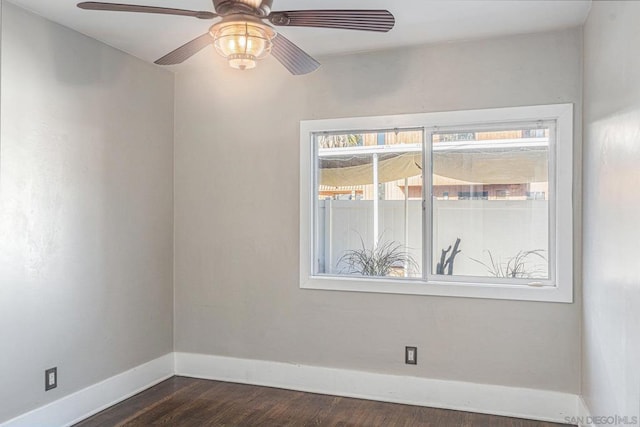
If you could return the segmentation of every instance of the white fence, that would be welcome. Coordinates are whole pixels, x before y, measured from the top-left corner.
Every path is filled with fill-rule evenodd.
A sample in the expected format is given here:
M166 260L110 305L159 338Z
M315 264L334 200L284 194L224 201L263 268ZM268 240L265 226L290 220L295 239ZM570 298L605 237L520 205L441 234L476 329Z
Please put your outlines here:
M454 275L492 276L485 267L471 258L477 259L489 264L489 250L496 263L505 263L521 251L544 250L543 256L548 257L548 200L435 200L433 207L433 248L434 268L440 257L441 250L453 245L457 237L461 239L460 248L462 252L455 258ZM318 271L327 274L346 273L344 264L339 265L339 260L346 250L361 248L363 243L366 248L372 248L374 240L373 229L373 201L348 201L324 200L318 202L318 237L317 241ZM379 201L379 229L382 242L394 241L403 244L422 270L422 229L421 200L410 200L405 214L405 201ZM529 271L540 270L539 275L546 276L547 266L543 259L535 257L529 257L526 267Z

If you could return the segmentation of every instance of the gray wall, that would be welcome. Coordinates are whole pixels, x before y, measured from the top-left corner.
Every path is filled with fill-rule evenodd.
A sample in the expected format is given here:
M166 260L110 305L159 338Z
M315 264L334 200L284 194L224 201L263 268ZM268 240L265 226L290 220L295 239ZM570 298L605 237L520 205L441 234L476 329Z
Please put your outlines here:
M2 124L0 162L0 382L0 422L172 351L172 241L173 75L6 3L2 19ZM59 388L44 394L44 369L58 366Z
M580 305L303 290L299 290L299 120L572 102L576 105L576 141L581 141L582 65L582 32L578 29L553 33L400 49L393 51L323 58L323 68L310 76L294 78L270 59L248 75L230 70L220 61L215 61L215 69L182 71L176 76L175 199L175 351L199 353L552 390L578 393L580 369ZM420 361L417 367L404 366L404 345L419 347ZM579 177L580 149L577 143L576 173ZM209 49L200 56L209 60L214 54ZM579 260L579 237L575 258Z
M584 30L585 43L584 152L584 309L582 394L592 413L598 415L640 416L640 276L638 272L638 243L640 239L640 190L640 58L637 52L640 45L640 3L622 1L594 2Z

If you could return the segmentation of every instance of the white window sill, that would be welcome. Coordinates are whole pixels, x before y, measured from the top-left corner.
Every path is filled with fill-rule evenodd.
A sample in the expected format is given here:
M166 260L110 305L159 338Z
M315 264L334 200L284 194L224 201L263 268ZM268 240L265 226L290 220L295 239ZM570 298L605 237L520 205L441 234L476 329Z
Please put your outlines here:
M302 278L300 287L304 289L375 293L438 296L531 301L546 302L573 303L572 290L570 286L562 288L554 286L545 286L498 284L451 282L425 282L419 279L415 280L380 278L345 277L327 276L314 276Z

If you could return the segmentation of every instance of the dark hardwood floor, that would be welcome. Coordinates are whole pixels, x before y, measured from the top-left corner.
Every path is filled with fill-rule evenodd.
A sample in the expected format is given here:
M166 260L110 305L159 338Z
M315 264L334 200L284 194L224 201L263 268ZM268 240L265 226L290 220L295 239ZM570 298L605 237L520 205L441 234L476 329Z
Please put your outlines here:
M164 425L169 426L258 426L262 427L281 426L455 426L520 427L543 427L562 426L558 424L455 411L379 402L245 385L180 377L173 377L76 425L81 427L144 426Z

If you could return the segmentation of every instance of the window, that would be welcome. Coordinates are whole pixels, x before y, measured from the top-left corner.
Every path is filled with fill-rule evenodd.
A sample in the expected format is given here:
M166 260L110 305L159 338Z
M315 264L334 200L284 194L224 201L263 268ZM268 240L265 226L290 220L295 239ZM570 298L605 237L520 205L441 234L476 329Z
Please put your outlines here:
M301 123L301 287L315 289L572 302L572 179L573 113L571 104L348 119L305 121Z
M314 135L316 157L314 162L317 185L317 199L314 204L315 228L315 238L314 275L354 275L378 277L422 278L422 175L423 129L409 129L388 132L361 132L353 134L339 134L319 133ZM350 141L346 144L336 145L334 140Z

